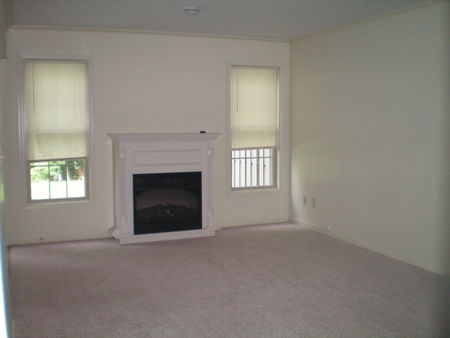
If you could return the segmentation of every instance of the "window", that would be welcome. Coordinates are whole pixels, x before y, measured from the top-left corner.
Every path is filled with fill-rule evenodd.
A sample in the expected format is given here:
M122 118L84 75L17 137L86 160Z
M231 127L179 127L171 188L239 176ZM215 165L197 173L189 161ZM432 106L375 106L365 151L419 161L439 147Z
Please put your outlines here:
M89 128L88 119L87 62L81 61L25 60L24 65L24 110L23 115L24 119L25 151L29 192L29 200L34 201L81 199L88 197L88 138Z
M232 66L230 72L230 118L231 140L231 189L265 188L276 187L278 140L279 100L279 70L275 67L264 67Z

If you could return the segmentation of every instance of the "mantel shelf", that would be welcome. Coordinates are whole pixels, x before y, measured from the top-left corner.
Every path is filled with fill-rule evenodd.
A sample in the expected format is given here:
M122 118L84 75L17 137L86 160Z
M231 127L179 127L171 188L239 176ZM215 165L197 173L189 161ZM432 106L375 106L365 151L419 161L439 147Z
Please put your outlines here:
M112 140L125 142L128 141L163 141L174 142L188 140L215 140L221 134L217 133L211 133L207 132L203 133L201 131L196 133L109 133L107 134Z

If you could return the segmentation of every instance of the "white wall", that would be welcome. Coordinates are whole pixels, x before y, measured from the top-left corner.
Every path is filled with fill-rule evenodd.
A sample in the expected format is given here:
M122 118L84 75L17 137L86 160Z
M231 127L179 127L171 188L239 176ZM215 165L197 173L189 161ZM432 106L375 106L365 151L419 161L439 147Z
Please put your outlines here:
M289 56L289 43L279 42L132 33L21 29L15 28L8 31L8 56L12 71L7 124L7 146L6 191L7 195L6 214L7 238L10 243L19 243L37 241L42 237L44 241L99 237L108 236L107 229L113 225L113 215L111 142L105 134L109 132L193 132L204 130L223 134L216 142L214 161L213 187L215 222L220 227L248 224L286 221L289 217L289 181L288 152L282 159L281 188L278 192L231 194L227 187L227 146L226 77L227 63L244 62L281 65L284 77L286 112L288 112ZM90 56L92 75L93 153L92 198L90 202L31 206L26 203L25 171L19 155L18 114L19 54L56 56L85 55ZM287 134L282 147L287 148L289 139ZM284 122L288 126L288 113Z
M292 219L324 229L331 224L331 234L432 271L448 273L449 220L448 216L449 168L448 69L448 3L441 2L385 16L304 38L293 43L291 49L291 85L292 211ZM304 194L308 199L306 208L301 204ZM311 205L311 198L316 198L316 208Z

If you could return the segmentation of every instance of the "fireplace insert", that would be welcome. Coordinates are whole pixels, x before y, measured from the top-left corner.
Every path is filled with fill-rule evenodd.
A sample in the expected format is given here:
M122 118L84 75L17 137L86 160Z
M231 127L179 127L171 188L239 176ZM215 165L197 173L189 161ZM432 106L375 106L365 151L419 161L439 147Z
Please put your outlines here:
M202 177L201 172L178 172L174 173L133 174L133 198L134 220L134 234L144 234L177 231L193 230L202 228Z

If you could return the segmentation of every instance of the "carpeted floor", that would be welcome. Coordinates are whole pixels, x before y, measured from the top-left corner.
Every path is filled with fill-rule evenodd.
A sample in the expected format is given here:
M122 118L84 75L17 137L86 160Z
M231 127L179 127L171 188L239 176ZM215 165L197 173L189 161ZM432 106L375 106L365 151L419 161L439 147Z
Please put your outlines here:
M122 246L112 239L11 247L10 253L10 271L13 315L16 337L158 337L196 337L445 337L444 326L448 318L444 306L450 294L449 279L295 225L280 224L225 229L218 232L216 237Z

